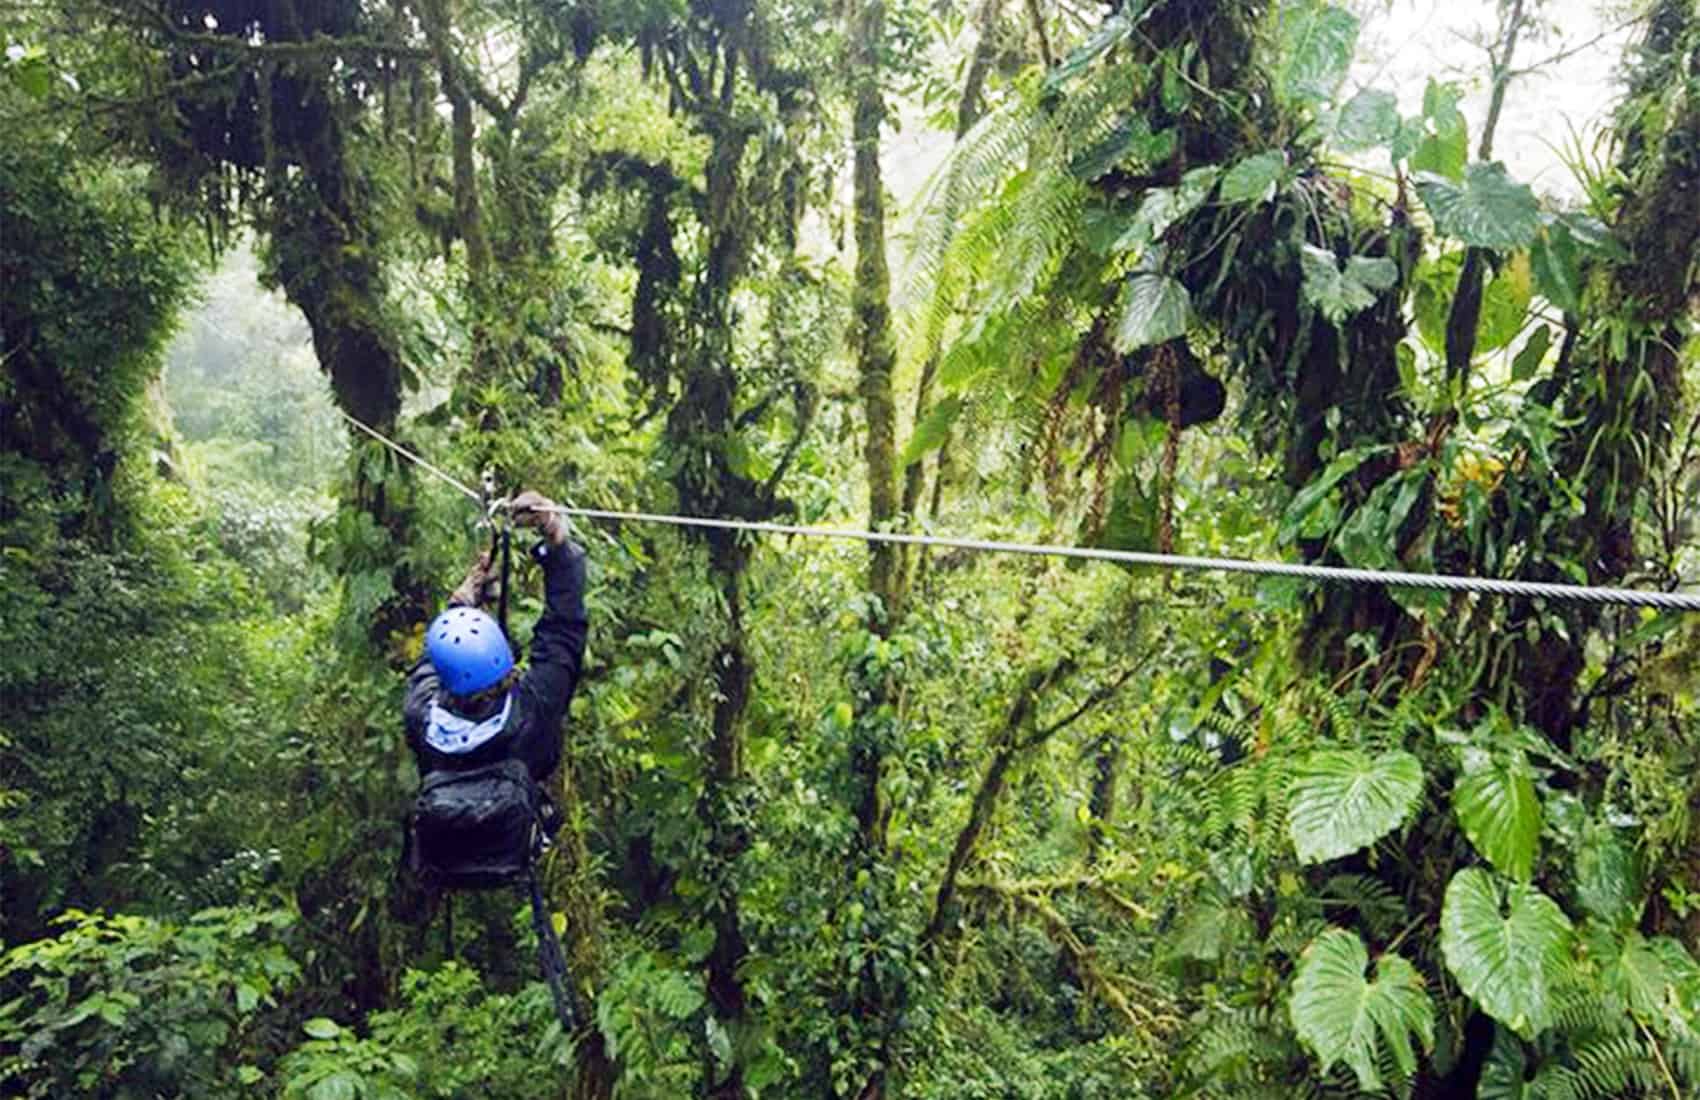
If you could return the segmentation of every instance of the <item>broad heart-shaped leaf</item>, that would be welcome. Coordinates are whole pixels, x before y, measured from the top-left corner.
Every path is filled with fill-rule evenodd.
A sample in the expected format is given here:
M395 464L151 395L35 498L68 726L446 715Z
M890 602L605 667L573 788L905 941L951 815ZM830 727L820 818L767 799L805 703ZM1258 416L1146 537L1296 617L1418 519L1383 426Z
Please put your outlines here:
M1142 347L1161 343L1184 336L1190 317L1190 297L1185 287L1170 276L1141 271L1131 277L1123 294L1121 318L1116 331L1114 343L1116 350L1125 353Z
M1350 66L1359 30L1359 20L1346 10L1317 0L1286 0L1280 11L1280 63L1275 74L1276 95L1288 103L1317 105L1331 99Z
M1533 192L1526 185L1510 180L1502 164L1477 162L1467 167L1462 185L1432 172L1418 174L1417 189L1434 218L1437 230L1470 246L1497 249L1525 248L1534 241L1541 228L1540 209Z
M1573 936L1572 924L1555 902L1531 886L1514 883L1504 884L1482 868L1468 868L1455 874L1444 896L1441 920L1441 945L1446 964L1464 992L1476 1000L1484 1012L1531 1040L1552 1023L1550 990L1559 973Z
M1391 92L1365 87L1341 108L1335 124L1331 140L1334 145L1346 152L1357 151L1392 142L1397 134L1400 126L1396 96Z
M1235 203L1249 201L1262 202L1273 194L1274 186L1287 166L1285 156L1279 151L1270 151L1249 157L1238 162L1223 175L1218 194L1219 200L1224 203Z
M1527 761L1519 749L1493 754L1473 747L1464 751L1464 771L1453 786L1454 809L1465 832L1477 850L1501 872L1519 881L1529 881L1542 822L1541 807Z
M1426 1051L1433 1048L1435 1015L1421 977L1408 961L1396 955L1385 955L1377 961L1375 981L1366 981L1367 951L1356 933L1331 927L1305 948L1294 977L1290 1016L1298 1037L1321 1058L1323 1075L1339 1060L1353 1068L1363 1091L1379 1090L1378 1046L1385 1043L1400 1071L1407 1076L1415 1073L1416 1061L1409 1034L1415 1033Z
M1415 756L1397 749L1374 757L1355 749L1330 749L1312 753L1297 762L1289 795L1288 828L1301 862L1319 862L1344 856L1376 842L1399 826L1414 809L1422 789L1422 768Z
M1500 1025L1495 1025L1492 1044L1482 1070L1475 1095L1477 1100L1536 1100L1529 1083L1526 1079L1527 1064L1523 1044L1518 1041L1512 1032Z
M1350 256L1342 272L1332 251L1308 244L1301 249L1302 292L1306 301L1317 308L1329 320L1337 324L1348 316L1374 304L1376 292L1390 289L1397 280L1397 269L1391 258Z
M1219 171L1214 165L1188 170L1177 186L1170 188L1153 188L1145 194L1130 226L1121 234L1112 247L1114 251L1144 248L1154 242L1173 225L1198 208L1208 198Z

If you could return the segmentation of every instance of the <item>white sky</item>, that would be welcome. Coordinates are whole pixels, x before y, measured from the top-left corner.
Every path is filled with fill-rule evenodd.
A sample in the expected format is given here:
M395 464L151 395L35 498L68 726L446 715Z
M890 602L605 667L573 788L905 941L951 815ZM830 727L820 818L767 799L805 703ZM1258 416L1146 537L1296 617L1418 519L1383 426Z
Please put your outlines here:
M1621 92L1615 76L1631 36L1620 0L1529 0L1546 28L1520 40L1513 67L1520 68L1582 46L1578 52L1515 81L1508 93L1494 144L1493 158L1504 161L1511 175L1545 193L1570 196L1577 191L1550 145L1568 141L1569 125L1586 134L1606 121ZM1355 63L1345 93L1370 84L1396 93L1404 116L1418 113L1427 77L1460 84L1470 91L1462 106L1470 127L1470 153L1474 157L1488 105L1488 68L1484 51L1475 43L1492 38L1498 4L1490 0L1361 0L1355 6L1364 19Z
M1545 27L1521 39L1514 64L1518 69L1591 42L1574 54L1512 83L1496 134L1494 157L1505 162L1512 176L1544 193L1572 198L1576 193L1567 171L1547 143L1562 144L1569 138L1568 124L1586 134L1607 119L1620 91L1614 77L1632 32L1625 27L1624 0L1530 0ZM1474 43L1490 39L1496 26L1496 0L1345 0L1363 19L1356 62L1341 95L1342 101L1366 85L1392 91L1398 96L1402 116L1418 114L1428 77L1462 85L1469 93L1461 106L1470 125L1470 153L1473 160L1488 106L1488 67L1484 51ZM927 129L911 116L900 131L886 138L883 155L886 185L906 210L949 150L950 135Z

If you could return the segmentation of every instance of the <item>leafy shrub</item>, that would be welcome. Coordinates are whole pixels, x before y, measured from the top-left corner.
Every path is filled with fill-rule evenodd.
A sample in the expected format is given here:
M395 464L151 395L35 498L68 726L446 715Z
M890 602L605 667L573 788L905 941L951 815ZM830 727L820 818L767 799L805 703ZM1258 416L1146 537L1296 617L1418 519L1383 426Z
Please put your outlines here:
M281 1062L282 1095L289 1100L384 1100L488 1096L527 1100L558 1096L569 1049L562 1045L547 987L535 982L515 994L489 994L475 970L451 961L433 972L409 971L402 979L403 1008L372 1015L365 1036L322 1016L303 1024L308 1038Z
M263 1011L301 975L280 938L296 919L288 910L205 909L179 925L142 916L70 912L57 920L65 928L56 937L15 946L0 961L0 989L12 996L0 1009L0 1093L24 1097L188 1096L214 1098L245 1095L245 1086L260 1078L253 1064L264 1044Z

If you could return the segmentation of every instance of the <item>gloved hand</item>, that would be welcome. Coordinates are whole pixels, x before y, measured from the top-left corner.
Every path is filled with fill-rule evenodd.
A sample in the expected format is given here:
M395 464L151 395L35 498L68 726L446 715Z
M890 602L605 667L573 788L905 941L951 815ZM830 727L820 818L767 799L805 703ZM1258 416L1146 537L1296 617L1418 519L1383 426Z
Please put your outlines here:
M552 545L560 546L566 543L569 529L566 519L563 515L547 510L555 507L554 502L533 490L527 490L515 497L510 506L515 525L535 527Z
M458 606L481 607L493 598L495 586L499 583L498 574L492 563L492 555L486 550L474 561L462 582L449 597L448 606Z

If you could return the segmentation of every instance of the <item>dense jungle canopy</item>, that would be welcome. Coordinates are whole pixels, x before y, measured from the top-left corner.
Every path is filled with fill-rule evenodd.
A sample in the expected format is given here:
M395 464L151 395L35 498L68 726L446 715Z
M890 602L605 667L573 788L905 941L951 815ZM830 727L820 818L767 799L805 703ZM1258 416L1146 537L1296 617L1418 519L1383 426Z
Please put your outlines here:
M575 525L589 558L589 649L551 789L567 823L540 868L582 1026L558 1024L520 893L439 895L405 869L401 845L419 777L401 734L401 685L428 622L489 536L472 501L347 424L352 416L466 479L591 507L1677 591L1700 587L1700 352L1691 325L1700 258L1700 7L1695 0L1479 0L1451 63L1405 87L1370 52L1371 28L1414 5L1385 0L0 0L0 1095L28 1097L539 1098L1694 1098L1700 1073L1700 619L1623 606L1330 585L600 520ZM1580 120L1560 116L1543 79L1589 56L1610 74ZM1531 119L1554 168L1533 178L1495 149L1507 117ZM520 557L511 620L522 641L542 606L536 570Z

